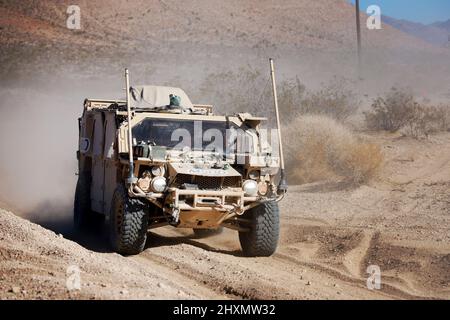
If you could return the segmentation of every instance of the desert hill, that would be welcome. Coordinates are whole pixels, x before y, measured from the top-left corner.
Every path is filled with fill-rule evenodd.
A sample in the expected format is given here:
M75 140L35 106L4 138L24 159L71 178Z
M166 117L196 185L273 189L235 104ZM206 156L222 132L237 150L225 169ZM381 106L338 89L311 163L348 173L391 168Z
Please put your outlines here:
M142 47L156 45L163 43L189 43L193 45L210 45L251 47L272 46L294 48L308 48L337 49L343 46L351 49L354 45L355 30L354 21L354 8L344 0L327 1L289 0L278 2L266 0L227 1L213 0L193 0L183 1L171 0L131 1L122 0L78 1L81 12L81 31L76 32L66 29L67 7L72 3L68 1L35 1L27 0L19 2L6 0L0 3L1 12L2 42L19 42L24 38L33 39L38 42L64 42L74 44L116 46L133 46ZM368 45L386 48L402 46L418 48L424 44L386 25L382 30L371 32L364 29Z
M59 75L65 82L68 74L75 81L81 77L100 78L119 82L122 68L130 67L136 80L149 83L169 83L184 87L196 87L208 74L238 69L242 66L250 66L266 74L268 56L275 58L281 79L299 77L303 83L317 87L334 76L356 79L356 59L354 7L344 0L327 1L287 0L280 2L265 0L230 1L208 0L179 1L173 0L127 1L123 0L78 1L81 12L81 30L70 30L66 28L68 1L20 1L2 0L0 4L0 57L2 80L6 84L18 80L23 81L37 75L44 77ZM362 94L375 94L397 84L416 87L421 95L442 97L448 91L450 54L446 48L440 48L384 24L382 30L368 30L364 25L367 17L361 12L363 29L364 69L364 83L359 84Z

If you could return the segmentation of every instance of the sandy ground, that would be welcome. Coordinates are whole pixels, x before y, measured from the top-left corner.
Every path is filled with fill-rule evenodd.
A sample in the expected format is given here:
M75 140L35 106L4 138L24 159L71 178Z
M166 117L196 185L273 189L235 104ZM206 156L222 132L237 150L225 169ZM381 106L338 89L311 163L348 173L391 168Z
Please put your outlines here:
M382 144L386 159L380 178L368 185L356 187L333 181L292 187L281 205L282 221L281 239L277 253L269 258L246 258L241 256L237 233L230 230L206 239L196 239L189 230L179 230L167 227L150 233L146 250L138 256L125 257L110 252L105 244L105 235L65 233L61 235L25 220L4 210L0 211L0 299L55 299L62 298L85 299L206 299L385 299L450 298L450 134L444 134L422 141L388 135L372 137ZM378 265L381 271L381 290L368 290L366 284L366 268L371 265ZM66 282L72 275L68 267L73 265L80 267L81 290L67 291Z

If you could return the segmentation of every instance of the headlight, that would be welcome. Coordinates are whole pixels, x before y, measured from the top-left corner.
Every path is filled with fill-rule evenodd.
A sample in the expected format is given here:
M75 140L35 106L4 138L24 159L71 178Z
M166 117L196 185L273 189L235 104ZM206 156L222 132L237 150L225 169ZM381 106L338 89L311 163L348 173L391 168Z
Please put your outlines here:
M247 196L256 196L258 189L257 182L253 180L246 180L243 184L243 190Z
M140 178L137 183L139 188L143 190L145 192L149 191L151 181L150 177L146 176L147 177Z
M151 182L151 187L152 191L157 192L162 192L165 190L166 186L166 179L163 177L155 177Z
M156 177L159 176L163 176L165 172L164 167L162 166L153 166L151 169L151 171L152 175Z
M248 173L249 178L254 180L258 180L260 176L260 172L257 170L253 170Z
M260 182L258 185L258 193L263 196L265 196L268 192L268 184L265 182Z

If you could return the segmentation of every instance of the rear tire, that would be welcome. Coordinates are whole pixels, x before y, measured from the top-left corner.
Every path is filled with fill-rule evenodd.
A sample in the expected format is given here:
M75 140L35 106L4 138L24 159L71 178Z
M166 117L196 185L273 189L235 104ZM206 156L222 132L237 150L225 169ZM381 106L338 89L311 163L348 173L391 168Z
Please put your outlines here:
M223 232L223 227L219 227L216 229L193 229L193 230L195 237L201 239L201 238L205 238L220 234Z
M138 254L144 250L145 245L147 238L148 223L149 223L148 205L139 199L129 197L127 192L123 185L119 185L116 189L113 196L110 217L110 242L114 251L124 255L133 255Z
M261 256L265 257L270 256L275 253L278 244L279 234L279 210L278 203L274 201L270 201L261 204L251 209L244 213L243 218L250 220L250 225L246 225L250 230L245 232L241 231L239 233L239 238L244 255L248 257L256 257Z

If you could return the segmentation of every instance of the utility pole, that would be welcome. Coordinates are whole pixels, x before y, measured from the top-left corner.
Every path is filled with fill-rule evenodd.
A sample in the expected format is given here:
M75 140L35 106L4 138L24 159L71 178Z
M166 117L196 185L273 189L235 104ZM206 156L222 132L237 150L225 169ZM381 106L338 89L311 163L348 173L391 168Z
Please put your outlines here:
M362 80L362 54L361 39L361 35L360 14L360 2L359 0L355 0L356 18L356 22L357 40L357 44L358 64L358 78Z

